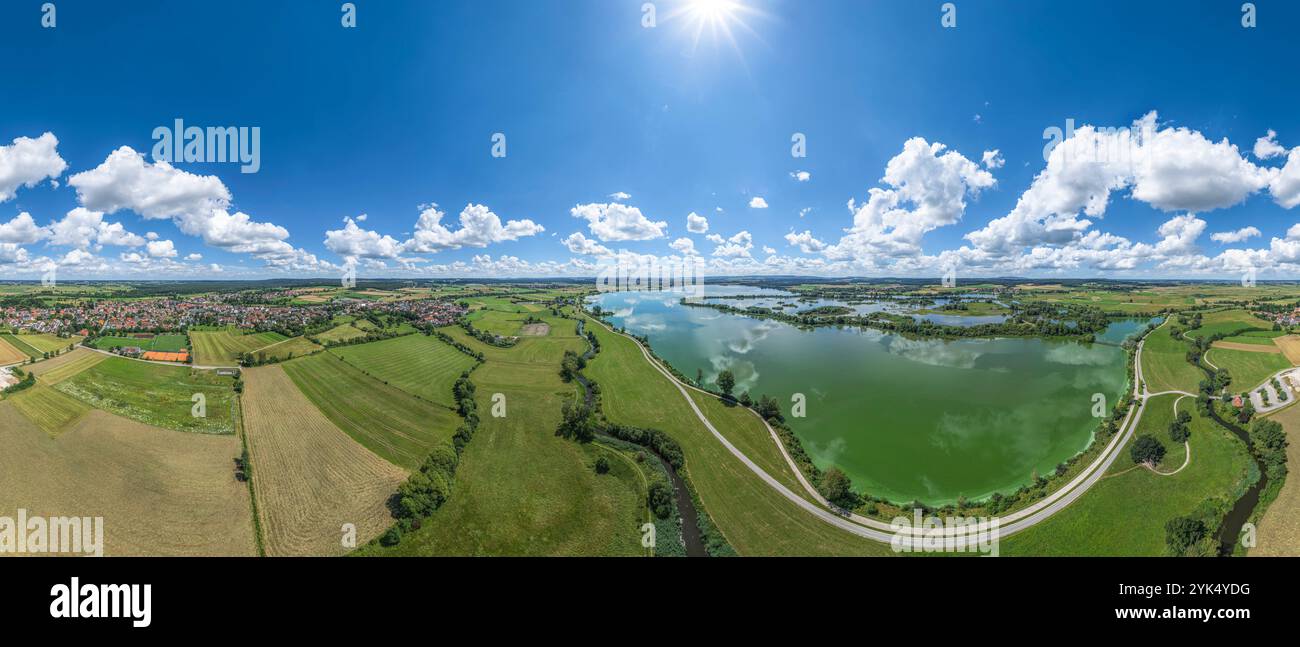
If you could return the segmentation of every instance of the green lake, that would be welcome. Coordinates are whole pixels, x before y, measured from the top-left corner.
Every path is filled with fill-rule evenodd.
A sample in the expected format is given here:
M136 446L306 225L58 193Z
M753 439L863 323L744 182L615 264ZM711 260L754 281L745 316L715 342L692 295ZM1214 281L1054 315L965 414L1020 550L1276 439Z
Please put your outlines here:
M680 294L668 292L620 292L594 296L590 302L615 313L609 320L633 333L648 336L655 351L685 375L693 377L701 370L707 383L726 368L737 377L736 393L769 394L781 401L789 422L818 466L837 465L851 477L857 490L899 502L918 500L931 505L949 504L961 496L974 501L995 492L1010 492L1087 447L1098 421L1091 414L1094 393L1105 395L1107 411L1126 389L1125 352L1116 345L1147 322L1118 321L1100 337L1110 343L1091 344L1018 338L945 340L913 339L872 330L825 327L807 330L783 323L679 305ZM766 293L756 287L708 286L707 295ZM806 418L791 418L791 402L800 393L806 402Z

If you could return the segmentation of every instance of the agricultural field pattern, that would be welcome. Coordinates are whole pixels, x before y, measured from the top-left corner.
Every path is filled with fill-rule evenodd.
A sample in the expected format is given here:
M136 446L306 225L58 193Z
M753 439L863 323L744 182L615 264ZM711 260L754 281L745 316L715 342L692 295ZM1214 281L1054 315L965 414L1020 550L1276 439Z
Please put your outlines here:
M0 504L48 513L102 511L114 520L108 555L420 556L457 555L616 556L884 556L901 554L891 543L891 519L913 513L1001 517L1001 555L1256 555L1231 539L1248 519L1270 540L1265 555L1300 555L1295 486L1238 435L1272 420L1290 434L1300 376L1300 285L1229 289L1212 284L993 282L939 290L930 285L751 281L729 284L694 306L668 292L599 293L580 283L518 283L397 290L379 281L359 292L304 286L236 290L240 304L276 299L299 324L269 328L173 324L145 332L99 330L71 321L68 333L0 333L0 355L9 384L1 400ZM992 426L963 445L947 446L944 418L912 410L922 382L970 392L945 404L948 414L1007 421L1014 429L1053 429L1013 452ZM1171 546L1164 528L1173 519L1190 519L1204 528L1196 542ZM818 397L806 419L790 399L796 384L781 375L798 375ZM964 338L964 317L1005 321L984 339ZM934 461L958 450L954 466L932 473L908 456L936 450ZM891 398L896 410L841 397L851 389ZM1091 403L1094 390L1106 395L1109 408L1098 419L1070 401ZM835 369L836 358L873 349L862 369ZM152 361L148 352L193 354L182 361ZM942 323L902 330L899 317L922 321ZM1073 316L1071 328L1047 321Z

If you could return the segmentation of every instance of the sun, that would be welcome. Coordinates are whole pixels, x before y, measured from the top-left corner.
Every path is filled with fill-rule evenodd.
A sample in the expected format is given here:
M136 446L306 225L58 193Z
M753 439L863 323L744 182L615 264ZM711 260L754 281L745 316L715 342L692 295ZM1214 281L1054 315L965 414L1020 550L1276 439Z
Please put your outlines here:
M691 35L693 54L706 34L715 42L724 38L739 54L740 50L734 31L737 28L754 33L744 19L748 16L760 16L761 12L754 8L746 5L742 0L688 0L670 15L669 19L682 18L684 29Z
M696 20L713 24L725 23L735 16L740 4L734 0L690 0L685 12L692 15Z

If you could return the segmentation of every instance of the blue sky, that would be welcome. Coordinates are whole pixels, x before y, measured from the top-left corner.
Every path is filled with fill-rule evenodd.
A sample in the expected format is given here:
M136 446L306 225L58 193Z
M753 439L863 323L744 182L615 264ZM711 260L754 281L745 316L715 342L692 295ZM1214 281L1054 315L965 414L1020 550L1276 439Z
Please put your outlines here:
M656 26L645 28L641 0L450 1L418 2L356 0L356 28L343 28L339 2L56 2L55 27L43 28L39 1L0 6L0 50L5 82L0 119L0 277L32 278L54 263L62 276L87 278L333 276L351 262L362 276L588 276L615 254L699 257L714 274L938 275L948 267L973 276L1233 277L1252 267L1264 278L1293 277L1300 264L1300 135L1300 94L1288 29L1300 20L1300 8L1289 2L1257 1L1257 27L1242 28L1241 2L1083 3L956 0L956 27L943 28L941 1L766 1L656 2ZM259 172L242 174L237 163L156 164L153 131L179 118L188 125L260 127ZM1048 165L1043 130L1069 120L1080 128L1075 144L1121 142L1130 157ZM1127 128L1138 121L1145 134L1096 133L1085 125ZM807 158L791 157L792 134L806 135ZM493 133L506 135L506 157L491 156ZM708 221L707 232L687 228L692 212Z

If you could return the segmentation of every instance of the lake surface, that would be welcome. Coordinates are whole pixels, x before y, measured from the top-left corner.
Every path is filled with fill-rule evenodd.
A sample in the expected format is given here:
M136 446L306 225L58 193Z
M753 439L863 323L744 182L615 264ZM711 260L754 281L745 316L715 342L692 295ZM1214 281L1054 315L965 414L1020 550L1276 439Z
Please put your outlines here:
M1097 422L1091 415L1093 393L1104 393L1108 410L1125 389L1125 353L1115 345L1024 339L917 340L878 331L827 327L805 330L784 323L680 305L678 292L626 292L597 295L590 302L615 313L609 320L633 333L648 336L655 351L684 374L693 377L701 370L707 383L728 368L737 378L736 393L769 394L781 401L791 426L819 467L838 466L850 476L858 490L899 502L921 501L935 506L953 502L961 495L975 501L996 491L1008 492L1032 481L1033 472L1044 474L1088 445ZM1145 321L1122 321L1113 325L1104 338L1116 344L1145 325ZM707 295L765 293L760 289L742 286L707 286ZM793 394L803 394L808 405L806 418L789 417Z

